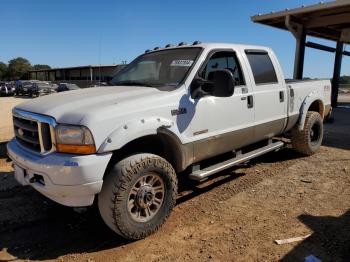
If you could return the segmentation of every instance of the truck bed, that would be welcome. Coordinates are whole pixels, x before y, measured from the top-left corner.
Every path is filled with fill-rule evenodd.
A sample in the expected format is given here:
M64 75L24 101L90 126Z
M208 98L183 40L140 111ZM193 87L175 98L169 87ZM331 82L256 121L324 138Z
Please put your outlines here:
M309 79L305 80L285 80L289 90L293 90L293 96L289 96L290 102L289 100L289 105L288 112L289 116L299 114L299 110L302 109L302 106L305 100L308 96L312 96L314 99L318 99L322 101L325 107L329 108L331 103L331 83L329 79Z
M303 79L285 79L286 84L297 83L304 82L313 81L328 80L330 79L325 79L315 78L313 79L309 78L305 78Z

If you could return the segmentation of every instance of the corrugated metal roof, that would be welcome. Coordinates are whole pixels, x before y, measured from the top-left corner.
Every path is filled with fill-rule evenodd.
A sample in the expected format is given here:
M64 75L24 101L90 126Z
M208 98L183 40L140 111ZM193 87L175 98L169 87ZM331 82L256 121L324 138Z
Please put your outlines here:
M287 17L289 16L294 22L304 26L307 35L313 36L336 41L340 40L347 43L350 43L350 0L340 0L336 1L307 6L291 9L286 9L282 11L267 13L269 14L261 14L251 17L252 21L258 23L281 29L288 30L285 23Z

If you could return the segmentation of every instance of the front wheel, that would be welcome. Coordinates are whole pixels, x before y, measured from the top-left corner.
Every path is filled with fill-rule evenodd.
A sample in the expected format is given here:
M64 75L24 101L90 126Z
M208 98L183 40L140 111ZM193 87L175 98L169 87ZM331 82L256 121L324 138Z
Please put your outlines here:
M101 216L106 224L114 231L125 238L134 240L144 238L158 230L166 220L175 205L177 194L177 180L175 172L171 164L164 159L156 155L150 154L137 154L124 159L119 162L107 172L100 194L98 196L98 205Z
M305 121L304 129L302 130L294 129L292 132L292 145L295 150L305 155L312 155L318 151L322 143L324 131L323 128L323 120L320 114L317 112L309 111L307 114Z

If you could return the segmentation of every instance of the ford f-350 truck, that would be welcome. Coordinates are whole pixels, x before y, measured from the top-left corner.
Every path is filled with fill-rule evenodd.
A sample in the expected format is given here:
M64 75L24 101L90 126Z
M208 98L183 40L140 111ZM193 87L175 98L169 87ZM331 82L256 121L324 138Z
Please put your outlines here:
M271 151L275 151L284 146L284 142L276 138L288 135L295 150L305 155L311 155L319 149L323 139L323 119L331 113L330 101L331 85L330 80L285 81L282 70L274 53L269 47L195 42L191 45L183 44L150 50L139 56L112 79L113 86L84 89L37 98L17 106L13 110L13 117L15 137L7 146L9 156L13 161L16 179L23 185L30 185L45 196L63 205L75 207L89 206L96 202L102 218L111 229L125 238L134 239L144 238L157 230L166 220L175 204L177 195L177 177L182 175L200 182L213 174ZM214 158L222 160L213 163L213 157L225 154L225 158Z

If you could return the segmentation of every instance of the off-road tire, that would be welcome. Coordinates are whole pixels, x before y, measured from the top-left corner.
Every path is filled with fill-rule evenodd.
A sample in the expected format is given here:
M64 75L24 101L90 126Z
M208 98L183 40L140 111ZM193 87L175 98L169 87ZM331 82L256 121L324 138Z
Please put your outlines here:
M317 112L310 111L307 114L305 121L304 129L301 131L296 128L292 130L292 134L291 139L293 148L298 152L302 154L307 156L312 155L318 151L322 143L324 131L323 126L323 120L320 114ZM315 132L318 132L314 138L313 136Z
M175 171L169 162L157 155L146 153L132 155L122 160L117 163L107 171L101 191L98 197L98 206L100 214L105 223L115 232L125 238L135 240L144 238L158 230L168 217L176 203L177 191L177 179ZM164 187L164 195L162 204L156 214L152 217L150 221L144 222L137 222L132 219L128 209L129 194L136 181L142 176L146 176L150 172L156 173L162 179Z

